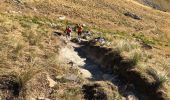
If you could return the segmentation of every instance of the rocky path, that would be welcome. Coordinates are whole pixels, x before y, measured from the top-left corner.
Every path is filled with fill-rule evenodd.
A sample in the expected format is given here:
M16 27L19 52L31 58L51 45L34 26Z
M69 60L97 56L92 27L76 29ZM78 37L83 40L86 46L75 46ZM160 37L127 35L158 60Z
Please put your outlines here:
M69 42L67 44L68 46L64 48L61 49L59 54L60 54L61 58L66 60L66 61L74 66L79 66L78 69L82 75L82 77L83 77L91 82L104 81L108 81L112 82L115 86L117 86L120 93L122 95L127 99L125 100L147 100L147 98L141 94L137 93L137 91L135 91L135 87L131 84L129 84L120 79L119 76L107 73L103 73L98 64L94 63L91 59L89 59L83 51L81 45L75 43Z

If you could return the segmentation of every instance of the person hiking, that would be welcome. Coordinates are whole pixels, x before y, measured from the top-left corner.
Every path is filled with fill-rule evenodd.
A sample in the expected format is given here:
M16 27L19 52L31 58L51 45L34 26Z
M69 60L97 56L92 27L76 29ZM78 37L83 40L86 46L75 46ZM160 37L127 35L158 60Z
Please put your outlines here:
M78 37L78 41L81 42L81 37L83 30L83 25L81 25L79 24L77 28Z
M66 33L66 37L69 41L71 38L71 34L72 30L70 26L67 26L65 31Z

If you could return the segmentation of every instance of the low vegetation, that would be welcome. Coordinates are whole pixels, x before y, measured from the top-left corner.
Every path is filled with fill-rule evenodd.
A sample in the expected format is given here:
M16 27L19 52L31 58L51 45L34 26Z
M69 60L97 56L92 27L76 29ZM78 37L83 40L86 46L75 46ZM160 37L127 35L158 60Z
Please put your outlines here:
M45 78L47 73L52 77L66 74L71 73L77 74L77 70L70 70L68 65L60 64L58 56L58 51L60 47L66 45L63 41L61 41L51 34L55 31L63 32L67 24L68 25L73 26L78 23L82 23L86 24L85 30L89 30L93 33L93 37L104 37L109 44L104 45L104 47L110 47L120 52L122 56L132 60L134 65L143 72L147 71L151 75L165 88L165 92L169 93L170 89L169 90L170 66L169 50L170 44L169 37L170 39L169 22L170 18L169 14L154 10L138 5L138 3L130 0L109 0L100 1L96 0L79 1L71 0L58 0L60 1L53 0L49 1L41 0L43 1L37 0L36 2L32 0L4 0L0 2L0 72L0 78L4 75L10 76L13 75L17 78L17 82L21 87L21 91L19 94L24 96L30 93L30 96L40 95L41 93L32 92L30 91L36 89L40 92L44 90L47 95L49 91L48 82ZM55 92L51 98L58 96L58 99L71 99L76 98L83 99L83 94L80 88L84 81L76 82L69 82L61 78L56 81L60 84L54 87ZM138 21L123 15L128 11L141 16L142 20ZM143 45L151 46L151 49L146 49ZM65 15L66 19L62 20L58 18ZM153 71L147 70L151 67ZM71 87L72 85L76 87Z
M170 8L169 7L170 1L168 0L136 0L139 1L141 3L142 3L155 9L160 10L166 12L170 12Z

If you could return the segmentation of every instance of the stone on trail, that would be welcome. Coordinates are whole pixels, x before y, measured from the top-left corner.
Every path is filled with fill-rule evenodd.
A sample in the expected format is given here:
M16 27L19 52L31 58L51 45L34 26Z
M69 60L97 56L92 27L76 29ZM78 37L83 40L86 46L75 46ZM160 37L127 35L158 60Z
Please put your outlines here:
M87 78L88 79L92 78L92 75L88 70L80 68L79 70L83 78Z
M64 77L66 80L73 81L77 81L78 79L78 77L76 75L72 74L70 75L68 75Z
M51 76L47 75L47 80L49 81L49 85L50 87L54 87L57 83L51 78L49 77Z

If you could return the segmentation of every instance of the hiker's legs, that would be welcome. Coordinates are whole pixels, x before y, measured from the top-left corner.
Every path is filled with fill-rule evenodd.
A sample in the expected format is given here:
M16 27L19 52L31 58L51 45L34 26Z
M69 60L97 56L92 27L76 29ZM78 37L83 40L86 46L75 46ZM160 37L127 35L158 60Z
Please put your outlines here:
M71 33L68 34L68 39L71 40Z
M81 32L78 32L78 41L81 42Z
M81 38L82 37L78 36L78 42L81 42Z
M67 33L66 36L67 39L70 40L71 40L71 33Z

